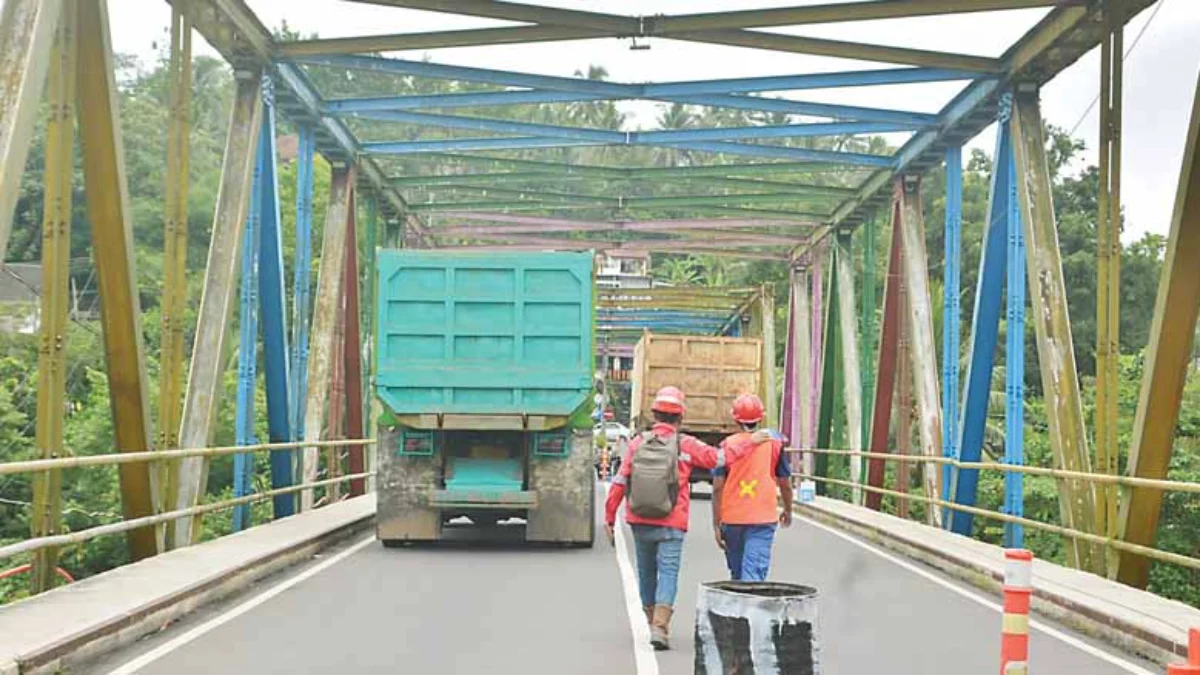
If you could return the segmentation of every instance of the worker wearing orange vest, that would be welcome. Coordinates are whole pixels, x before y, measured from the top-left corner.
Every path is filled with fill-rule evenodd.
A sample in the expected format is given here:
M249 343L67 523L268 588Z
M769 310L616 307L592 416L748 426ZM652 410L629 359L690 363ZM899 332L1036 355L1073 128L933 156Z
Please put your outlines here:
M735 464L714 470L713 505L715 536L718 545L724 550L731 578L736 581L765 581L770 567L771 552L777 523L787 527L791 525L793 494L790 478L791 473L781 439L773 433L771 439L757 445L751 453ZM741 445L755 432L764 415L764 405L758 396L747 394L737 397L731 413L743 430L725 440L722 444ZM776 485L783 502L782 514L778 510Z

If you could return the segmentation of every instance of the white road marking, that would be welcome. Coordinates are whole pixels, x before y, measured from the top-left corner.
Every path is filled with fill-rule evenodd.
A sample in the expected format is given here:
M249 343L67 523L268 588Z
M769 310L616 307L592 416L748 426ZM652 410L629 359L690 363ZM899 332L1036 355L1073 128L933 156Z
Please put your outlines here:
M293 577L269 589L249 600L223 613L109 672L108 675L131 675L164 656L257 607L295 586L348 558L376 540L373 535L341 552Z
M650 633L641 604L637 578L631 563L633 553L628 544L623 525L619 520L614 530L616 542L615 553L619 567L627 612L633 637L636 675L659 675L658 662L650 642Z
M937 575L914 564L894 556L837 529L798 514L796 517L811 525L849 542L917 575L949 590L954 593L999 613L1003 613L1003 606L978 595L942 578ZM1109 653L1035 619L1031 619L1030 626L1081 651L1135 675L1158 675L1132 662Z

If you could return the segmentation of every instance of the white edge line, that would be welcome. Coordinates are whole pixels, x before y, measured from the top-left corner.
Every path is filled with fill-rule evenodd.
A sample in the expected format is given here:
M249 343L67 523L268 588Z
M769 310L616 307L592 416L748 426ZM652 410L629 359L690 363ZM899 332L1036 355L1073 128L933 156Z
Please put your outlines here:
M937 575L914 564L894 556L851 535L819 522L809 517L797 514L795 515L803 521L853 544L913 573L976 603L1002 613L1002 605L995 603L944 579ZM1051 626L1031 618L1030 623L1031 627L1044 633L1096 658L1116 666L1135 675L1160 675L1123 658L1111 654Z
M616 543L615 552L621 577L625 600L633 641L636 670L636 675L659 675L659 668L656 656L650 643L650 634L640 602L637 579L630 561L632 554L624 530L624 526L619 519L614 528Z
M131 675L164 656L261 605L293 587L335 565L376 541L373 535L322 562L283 582L265 591L245 602L219 615L111 671L106 675Z

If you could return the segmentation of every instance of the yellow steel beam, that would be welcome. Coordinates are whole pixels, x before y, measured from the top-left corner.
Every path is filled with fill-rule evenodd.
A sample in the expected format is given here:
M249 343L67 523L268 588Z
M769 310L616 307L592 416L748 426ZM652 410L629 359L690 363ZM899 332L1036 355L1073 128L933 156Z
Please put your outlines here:
M376 53L394 51L506 44L517 44L582 39L596 37L596 31L585 28L534 25L522 26L368 36L306 40L277 44L276 55L285 58L332 54Z
M50 58L50 52L61 9L61 0L6 0L0 8L0 262L4 261L16 203L18 196L41 94Z
M171 47L169 67L169 111L165 197L166 206L164 244L164 281L162 307L162 332L158 429L158 448L163 449L178 447L185 359L184 346L184 321L187 297L186 269L188 228L189 138L191 99L191 23L177 8L172 8ZM171 473L164 465L158 476L166 494L176 493ZM166 511L174 505L164 505Z
M1106 0L1104 11L1106 30L1101 49L1100 141L1097 243L1096 442L1096 471L1113 475L1117 473L1119 451L1118 438L1118 397L1120 277L1121 250L1120 239L1121 202L1120 191L1121 153L1121 114L1124 18L1120 15L1120 0ZM1116 535L1118 506L1116 486L1101 486L1096 489L1096 532L1111 538ZM1110 568L1116 564L1116 551L1109 550L1108 558Z
M212 423L219 405L226 363L225 345L238 282L244 226L247 217L262 111L260 73L242 71L237 74L237 86L227 138L207 264L205 283L201 300L181 421L179 445L184 448L207 447L211 441ZM188 458L178 464L177 493L170 501L177 508L186 508L198 503L206 489L208 462L206 458ZM180 547L193 543L199 535L199 520L184 518L175 522L172 540L173 546Z
M904 176L896 180L896 194L901 206L901 235L903 239L903 266L904 282L907 293L906 316L909 333L912 382L918 410L918 428L922 454L929 457L942 455L942 411L938 380L939 369L934 338L931 297L929 289L925 233L919 177ZM926 497L937 498L940 494L941 473L934 464L927 464L922 476ZM927 509L927 523L936 526L941 526L941 510Z
M352 193L355 188L355 173L352 167L340 164L334 166L324 228L319 271L310 329L310 353L307 376L307 401L303 438L307 441L320 440L326 428L326 419L334 360L342 358L342 353L336 349L336 328L342 309L344 276L347 240L347 221L353 200ZM319 453L317 447L306 447L301 454L301 482L312 482L318 477ZM310 489L301 492L300 510L310 510L314 503L314 492Z
M778 387L776 380L776 354L775 301L770 286L764 285L760 294L761 310L763 321L761 328L762 346L762 394L765 401L767 421L777 429L780 422L779 415L779 406L780 402L777 396Z
M75 19L74 2L69 2L56 32L47 87L49 104L45 149L45 184L43 221L41 319L38 367L38 394L36 440L39 456L44 459L55 458L67 452L63 444L63 417L65 390L65 352L68 333L68 300L75 108ZM47 471L32 478L33 504L30 519L33 538L58 534L62 514L61 471ZM46 547L35 554L30 578L31 592L36 594L53 587L56 577L58 550Z
M740 28L856 20L843 17L857 9L864 17L885 18L951 13L990 5L987 1L946 2L942 0L894 3L855 3L850 7L843 5L659 17L642 18L500 2L421 0L358 0L362 2L531 22L539 25L303 42L296 47L280 47L281 55L436 48L613 37L661 37L697 42L899 64L1000 73L1003 62L994 58L821 39L755 31L744 31ZM993 4L1005 8L1054 5L1054 0L1006 0Z
M1058 466L1069 471L1091 471L1091 464L1087 444L1068 308L1053 203L1037 88L1019 87L1015 95L1011 120L1020 214L1026 238L1029 293L1037 310L1033 312L1052 449ZM1066 480L1059 483L1061 520L1067 527L1095 533L1095 499L1093 487L1083 482ZM1069 564L1086 570L1099 571L1103 565L1102 549L1073 540L1067 550Z
M999 59L936 51L885 46L863 43L833 40L758 31L732 30L713 30L715 31L670 33L667 37L685 41L753 48L783 52L925 67L972 71L984 73L999 73L1003 71L1003 63Z
M134 261L134 244L117 105L117 92L106 2L102 0L77 0L77 99L82 114L78 115L87 199L100 298L108 380L113 412L116 447L123 452L146 451L152 447L148 389L142 343L141 316ZM154 489L149 466L125 465L120 470L123 509L126 519L146 517L154 513ZM139 559L154 555L158 550L154 528L146 527L127 533L132 558Z
M664 16L634 17L490 0L353 0L362 3L433 11L513 21L583 27L607 30L630 36L660 36L672 33L739 28L772 27L899 18L1054 6L1068 4L1071 0L870 0L854 2Z
M1200 84L1198 80L1169 237L1147 352L1127 471L1130 476L1162 480L1167 475L1184 386L1186 381L1200 307L1200 227ZM1120 540L1152 547L1156 543L1163 491L1154 488L1138 487L1124 490L1119 519ZM1143 556L1122 552L1117 569L1117 580L1143 589L1148 581L1149 561Z

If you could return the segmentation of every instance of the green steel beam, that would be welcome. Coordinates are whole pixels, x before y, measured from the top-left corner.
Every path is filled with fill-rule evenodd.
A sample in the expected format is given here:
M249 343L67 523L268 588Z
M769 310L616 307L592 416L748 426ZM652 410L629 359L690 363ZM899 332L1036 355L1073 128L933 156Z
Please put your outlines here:
M825 303L824 332L821 348L822 369L818 397L818 411L816 449L826 449L831 447L837 381L836 372L838 365L836 356L840 343L837 295L838 291L838 276L835 272L831 277L828 288L829 302ZM815 464L815 475L829 478L829 455L821 453L816 455ZM833 247L830 258L831 268L836 269L838 253L837 247Z
M365 54L398 51L508 44L525 44L541 42L583 39L593 37L596 31L588 29L549 25L520 26L412 33L304 40L282 43L276 47L275 54L283 58L338 54Z
M1142 387L1133 430L1127 473L1133 477L1164 479L1168 474L1185 383L1193 353L1196 322L1200 311L1200 240L1200 83L1198 79L1182 164L1173 215L1146 356ZM1124 490L1119 517L1119 536L1123 541L1151 547L1156 545L1163 497L1163 491L1141 487ZM1150 562L1146 557L1121 552L1116 569L1116 579L1143 589L1148 581Z

